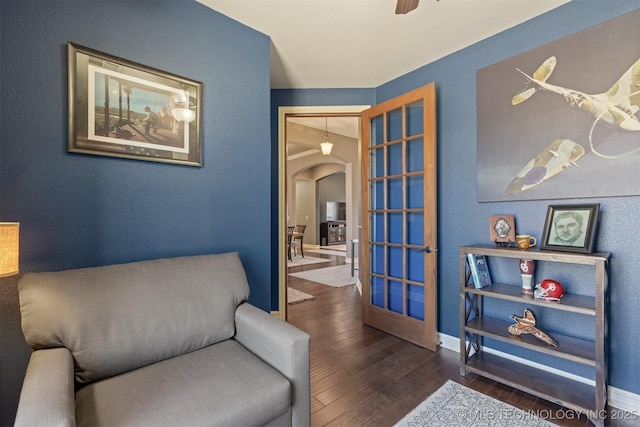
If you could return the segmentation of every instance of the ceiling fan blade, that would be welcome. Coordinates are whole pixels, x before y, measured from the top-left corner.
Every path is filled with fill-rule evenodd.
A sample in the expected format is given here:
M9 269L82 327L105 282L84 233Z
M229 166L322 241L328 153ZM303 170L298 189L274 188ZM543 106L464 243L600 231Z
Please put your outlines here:
M418 4L419 4L419 0L397 0L396 8L395 10L395 14L405 14L417 8Z

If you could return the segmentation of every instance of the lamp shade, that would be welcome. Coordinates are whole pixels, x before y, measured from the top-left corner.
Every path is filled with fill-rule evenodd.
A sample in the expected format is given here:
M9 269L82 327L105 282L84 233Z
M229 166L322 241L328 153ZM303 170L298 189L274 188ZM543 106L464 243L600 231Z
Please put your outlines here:
M19 273L19 223L15 222L0 222L0 277L4 277L13 275Z
M187 108L175 108L171 110L173 116L176 120L186 122L192 122L196 117L195 112Z
M319 145L321 145L321 150L323 155L327 156L331 153L333 145L332 143L327 140Z

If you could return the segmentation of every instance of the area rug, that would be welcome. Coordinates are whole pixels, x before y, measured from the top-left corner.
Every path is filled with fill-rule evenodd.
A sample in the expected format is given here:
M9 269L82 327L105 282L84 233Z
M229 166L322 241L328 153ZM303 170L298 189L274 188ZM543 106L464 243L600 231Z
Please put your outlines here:
M334 287L341 287L351 285L356 283L356 277L351 277L351 266L348 264L338 266L323 268L301 272L291 273L289 275L322 284Z
M398 422L395 427L441 426L462 427L503 427L549 427L554 425L538 417L529 411L519 409L493 398L449 380L439 389Z
M287 300L288 304L296 304L315 299L314 296L290 287L287 287Z
M308 249L304 252L311 252L316 253L333 255L342 256L346 256L346 251L335 250L327 249L319 248L321 249Z
M298 256L293 256L291 260L287 260L287 266L290 267L304 265L320 263L328 262L332 261L329 259L313 257L307 255L306 257Z

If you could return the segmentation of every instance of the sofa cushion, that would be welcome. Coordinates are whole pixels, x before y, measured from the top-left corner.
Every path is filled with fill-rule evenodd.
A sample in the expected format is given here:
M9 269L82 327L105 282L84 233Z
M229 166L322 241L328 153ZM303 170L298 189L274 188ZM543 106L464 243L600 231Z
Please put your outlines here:
M291 403L291 386L287 379L247 350L235 340L231 339L194 352L153 364L137 370L91 384L78 391L76 397L76 421L78 426L196 426L200 425L219 426L262 426L272 419L288 411Z
M234 336L234 315L236 307L248 298L249 287L238 253L223 254L184 257L54 272L25 274L19 283L19 290L23 331L28 344L35 349L65 347L72 352L75 362L76 382L87 383L112 376L211 345Z

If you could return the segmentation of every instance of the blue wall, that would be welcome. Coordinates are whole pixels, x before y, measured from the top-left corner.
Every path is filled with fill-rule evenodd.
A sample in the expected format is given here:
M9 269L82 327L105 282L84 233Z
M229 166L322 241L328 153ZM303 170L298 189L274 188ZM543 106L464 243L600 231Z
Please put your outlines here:
M2 218L21 221L22 238L21 264L24 271L79 267L178 255L239 249L258 287L252 296L264 309L271 309L264 296L268 294L269 253L263 250L269 245L269 183L263 179L269 174L269 39L193 1L47 2L2 2L2 94L4 114L2 118ZM203 125L204 167L199 168L67 153L67 83L66 46L67 40L203 82L204 86Z
M267 311L271 309L270 200L270 131L269 38L192 1L0 1L0 33L1 49L0 182L1 220L21 221L21 272L62 269L183 255L238 251L245 266L251 289L250 301ZM202 168L67 153L67 40L204 83ZM20 333L15 280L2 279L1 349L2 373L2 426L12 423L28 352Z
M477 203L476 126L476 70L636 9L640 6L638 0L609 2L590 0L574 0L568 4L444 58L376 88L375 104L434 81L437 87L438 169L438 214L440 219L439 240L438 330L449 335L459 337L459 246L488 241L489 215L514 213L519 231L541 237L549 201ZM635 343L640 342L640 330L629 326L640 321L637 309L640 303L638 288L640 241L632 238L640 226L637 213L640 206L640 197L612 197L602 199L556 200L552 203L601 203L601 215L597 251L612 253L610 265L610 307L609 314L610 358L609 365L610 385L636 394L640 393L640 382L634 373L640 372L640 360ZM272 115L280 105L305 105L316 100L325 100L313 91L278 91L278 97L272 97ZM338 105L360 103L347 91L331 101ZM528 352L522 355L536 361L545 361ZM575 333L581 335L583 328L577 325ZM305 104L296 104L296 100L304 100ZM637 39L629 43L640 43Z
M277 198L271 188L276 188L277 107L299 105L371 105L435 80L438 90L439 188L440 242L439 329L448 335L458 336L458 246L486 240L488 216L494 213L515 212L519 226L538 236L541 232L548 202L476 203L476 126L475 79L477 69L638 8L638 0L609 2L578 0L374 89L269 91L269 38L242 26L191 0L55 2L0 0L0 219L21 221L21 272L107 264L168 256L239 250L251 284L251 300L265 310L277 309L277 274L271 253L277 253ZM66 105L66 41L73 42L204 82L203 169L67 153ZM640 366L633 344L640 339L640 331L628 326L640 321L635 307L640 307L638 241L630 238L640 225L638 218L639 197L580 200L601 202L603 211L598 250L611 252L611 385L640 394L637 376ZM11 425L29 351L21 335L14 278L0 280L1 425Z
M376 94L378 103L425 84L434 80L437 86L439 198L439 285L438 290L439 330L447 335L459 336L459 246L488 241L488 217L493 214L515 214L518 231L540 237L543 230L548 205L567 203L601 203L601 219L596 249L601 252L611 252L610 273L610 307L609 314L610 342L609 379L612 386L638 394L640 390L639 376L628 373L640 371L640 360L637 356L637 344L640 340L640 330L628 326L640 321L640 315L637 310L640 299L638 288L640 242L632 237L640 226L637 212L640 205L640 197L621 197L617 198L489 203L477 203L476 126L476 70L639 8L638 0L609 2L574 0L566 5L476 44L379 87ZM537 361L530 351L525 357ZM640 43L638 39L629 43ZM640 195L640 182L637 188Z
M609 2L575 0L559 8L412 72L377 88L377 103L432 81L436 83L438 103L438 144L439 244L438 329L448 335L459 336L459 246L488 241L488 217L493 214L514 213L519 231L541 237L548 205L554 203L601 203L601 219L596 250L602 252L611 252L610 279L609 342L610 346L609 375L610 385L636 394L640 393L640 380L630 372L640 372L640 362L637 356L637 344L640 340L640 330L627 328L629 319L639 320L637 309L640 299L638 289L640 241L632 238L640 226L637 212L640 205L640 197L620 197L616 198L494 203L477 203L476 127L476 70L636 9L640 6L638 0ZM580 333L581 325L570 325L568 334ZM629 43L640 43L637 39ZM524 357L535 357L530 353Z

